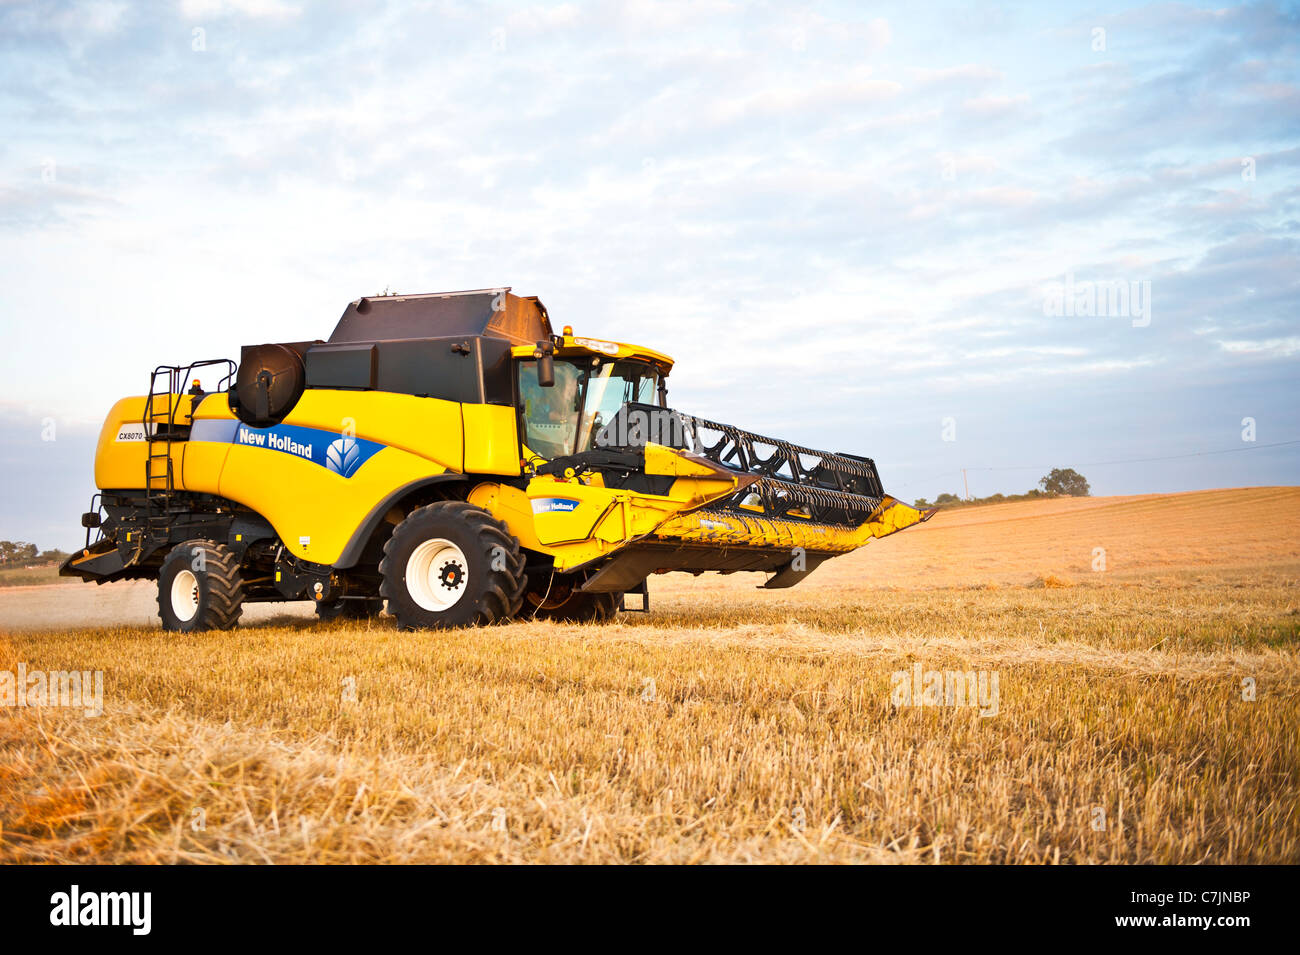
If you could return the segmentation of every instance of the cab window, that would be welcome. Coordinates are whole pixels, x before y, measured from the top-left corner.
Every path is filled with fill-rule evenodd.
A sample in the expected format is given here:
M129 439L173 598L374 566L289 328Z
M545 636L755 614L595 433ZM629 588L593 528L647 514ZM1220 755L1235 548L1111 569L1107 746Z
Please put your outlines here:
M637 361L607 361L590 368L586 381L584 411L579 438L579 450L587 450L594 447L596 437L604 426L613 420L625 403L634 402L649 404L654 403L658 380L658 372L653 366Z
M524 361L519 364L519 379L526 444L535 453L548 459L573 454L577 432L577 421L580 404L582 371L570 362L558 361L554 363L555 385L545 389L538 384L536 362Z
M530 359L518 362L519 386L524 426L524 442L535 454L550 459L592 449L599 431L613 419L626 402L655 403L659 381L659 371L649 363L631 360L556 359L554 363L555 385L545 389L538 384L536 362Z

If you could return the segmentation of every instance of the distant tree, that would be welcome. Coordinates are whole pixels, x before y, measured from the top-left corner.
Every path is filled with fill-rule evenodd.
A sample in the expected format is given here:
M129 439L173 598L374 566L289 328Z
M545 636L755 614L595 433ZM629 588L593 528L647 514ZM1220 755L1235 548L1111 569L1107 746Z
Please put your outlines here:
M936 498L935 503L937 505L954 504L960 502L960 498L954 494L948 493L942 493Z
M34 545L19 541L0 541L0 563L7 564L34 559L38 551Z
M61 551L55 550L42 553L36 545L28 542L0 540L0 565L5 565L22 563L26 564L38 561L46 561L63 560L68 555Z
M914 506L918 508L926 508L930 506L928 501L924 498L919 498L914 502Z
M1064 496L1090 496L1090 487L1084 476L1072 469L1053 468L1051 472L1039 481L1039 485L1046 494Z
M38 560L43 563L60 563L68 557L68 553L58 549L51 549L40 552L38 556Z

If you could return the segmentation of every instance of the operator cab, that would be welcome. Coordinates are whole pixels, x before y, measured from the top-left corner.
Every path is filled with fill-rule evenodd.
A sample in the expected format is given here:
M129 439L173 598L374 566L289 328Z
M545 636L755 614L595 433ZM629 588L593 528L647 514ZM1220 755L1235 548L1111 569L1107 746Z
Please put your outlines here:
M602 429L614 421L623 407L629 403L667 407L665 380L672 366L672 358L644 347L599 340L575 338L567 325L562 336L557 336L550 384L545 383L545 369L539 382L539 362L530 348L515 348L523 442L533 454L552 460L598 448Z
M629 402L656 404L661 388L661 371L653 364L644 360L577 356L556 358L554 362L554 384L548 388L539 385L537 361L530 359L517 363L525 445L535 453L549 460L594 448L596 435L617 416L620 409Z

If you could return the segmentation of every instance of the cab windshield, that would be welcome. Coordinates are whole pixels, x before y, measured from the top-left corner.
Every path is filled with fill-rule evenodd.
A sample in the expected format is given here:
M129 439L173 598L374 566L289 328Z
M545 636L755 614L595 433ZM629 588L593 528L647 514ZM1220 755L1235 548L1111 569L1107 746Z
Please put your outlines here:
M642 361L599 359L558 359L554 361L555 385L549 389L538 386L536 361L526 360L519 362L519 383L523 409L525 442L534 453L550 459L591 449L599 431L616 416L622 405L628 402L654 403L659 383L659 372L655 366Z

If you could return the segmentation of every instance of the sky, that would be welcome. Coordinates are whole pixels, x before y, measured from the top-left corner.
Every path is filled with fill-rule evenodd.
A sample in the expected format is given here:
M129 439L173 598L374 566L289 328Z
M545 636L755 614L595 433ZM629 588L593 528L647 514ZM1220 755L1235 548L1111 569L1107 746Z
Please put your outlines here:
M0 537L69 548L93 489L93 446L104 415L119 396L144 393L153 366L238 355L241 344L326 338L346 304L361 295L509 286L545 301L554 322L584 335L643 343L677 358L668 393L674 408L815 447L873 456L888 491L909 500L950 492L979 494L1024 492L1052 467L1076 467L1100 495L1300 483L1300 11L1295 4L781 4L716 2L355 4L290 0L182 0L172 3L0 2Z

